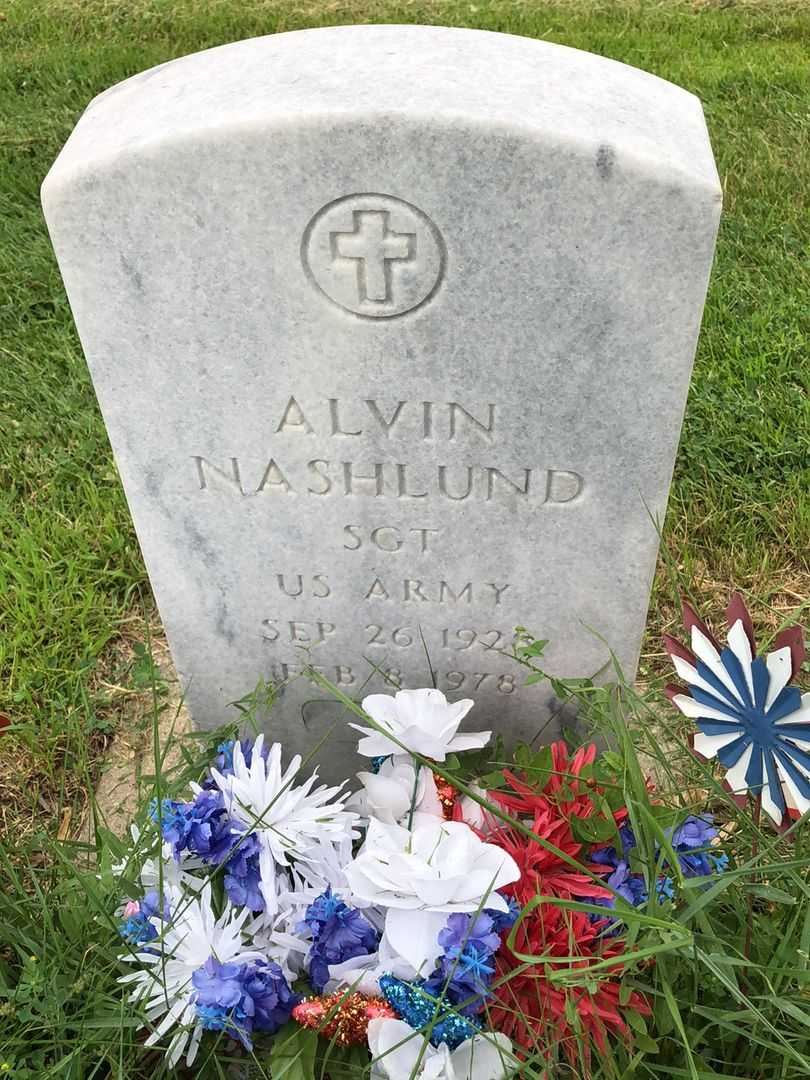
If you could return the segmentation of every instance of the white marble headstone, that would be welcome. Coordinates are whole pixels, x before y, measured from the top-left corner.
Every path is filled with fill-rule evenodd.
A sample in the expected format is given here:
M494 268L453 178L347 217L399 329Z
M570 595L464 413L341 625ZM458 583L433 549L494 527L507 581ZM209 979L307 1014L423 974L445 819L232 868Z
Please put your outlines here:
M546 689L522 687L522 672L502 655L519 623L548 638L547 665L558 676L592 675L606 663L608 642L631 678L635 671L658 544L650 516L663 517L713 252L721 194L700 104L694 96L651 75L593 55L520 37L445 28L366 26L305 31L239 42L157 67L114 87L91 102L43 185L45 213L163 620L196 722L209 727L235 715L230 705L265 676L287 684L268 722L272 734L305 751L341 712L295 673L307 659L352 697L385 685L368 661L409 687L430 685L422 634L441 689L478 702L468 721L477 730L490 721L512 737L552 736ZM341 720L323 753L327 773L340 774L354 737Z

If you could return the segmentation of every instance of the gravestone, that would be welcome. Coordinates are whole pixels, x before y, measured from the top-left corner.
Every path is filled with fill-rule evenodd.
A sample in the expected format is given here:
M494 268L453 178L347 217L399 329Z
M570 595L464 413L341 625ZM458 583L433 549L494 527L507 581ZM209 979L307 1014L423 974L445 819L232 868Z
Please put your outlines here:
M239 42L159 66L113 87L91 103L43 184L45 213L158 604L195 721L209 727L237 715L232 705L264 676L284 685L267 726L291 748L307 750L338 720L321 758L327 775L341 775L356 741L334 700L295 675L308 661L353 698L385 686L385 675L409 687L430 685L426 651L442 691L478 702L467 723L528 739L556 735L552 701L543 686L523 688L521 671L504 654L519 623L549 639L545 666L559 676L591 675L605 667L608 642L630 678L635 672L657 550L655 519L664 513L714 246L721 194L700 104L692 95L651 75L583 52L513 36L446 28L365 26L305 31Z

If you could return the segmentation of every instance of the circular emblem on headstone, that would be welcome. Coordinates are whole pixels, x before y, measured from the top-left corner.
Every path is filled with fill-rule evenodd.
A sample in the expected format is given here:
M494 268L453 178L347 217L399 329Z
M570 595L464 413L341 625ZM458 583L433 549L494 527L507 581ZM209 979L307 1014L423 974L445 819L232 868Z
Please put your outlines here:
M424 213L411 204L389 195L365 193L346 196L329 203L314 215L303 234L302 259L305 270L316 287L331 301L349 312L368 318L390 318L411 311L424 303L436 293L444 273L445 249L439 229Z

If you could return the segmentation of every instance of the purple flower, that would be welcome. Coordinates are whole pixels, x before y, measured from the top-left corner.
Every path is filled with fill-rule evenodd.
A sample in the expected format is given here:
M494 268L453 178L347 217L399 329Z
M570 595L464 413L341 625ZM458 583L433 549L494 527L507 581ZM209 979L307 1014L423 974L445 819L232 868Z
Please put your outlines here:
M619 896L632 906L638 906L644 903L648 897L644 880L640 875L631 874L627 862L621 861L606 882ZM615 898L605 901L605 906L615 907Z
M205 962L204 966L193 973L192 982L196 992L194 1003L205 1006L216 1006L230 1011L240 1003L242 995L242 985L241 978L244 965L233 963L222 964L212 956Z
M260 875L259 862L260 844L256 833L248 833L241 838L232 856L226 865L224 884L228 897L234 905L247 907L256 913L265 910L265 901L260 889Z
M224 1031L233 1038L238 1038L248 1050L252 1049L253 1031L274 1032L289 1019L293 1008L300 999L290 988L278 964L261 961L245 964L221 963L212 956L192 975L195 1008L198 1018L206 1030Z
M168 900L164 900L161 913L161 907L159 895L156 890L149 890L140 902L140 911L148 917L152 917L156 916L168 922L171 918L170 904Z
M500 936L493 930L494 920L487 914L483 912L477 916L464 913L454 913L449 916L446 927L438 934L438 941L446 954L452 957L460 955L463 950L473 947L485 954L493 954L500 946Z
M689 816L672 832L670 841L675 852L685 877L708 876L714 869L707 850L718 833L710 816L702 817Z
M379 943L379 934L360 912L348 906L332 894L330 886L307 908L303 922L298 930L309 930L313 939L308 958L310 979L316 990L322 992L329 977L328 965L341 963L349 959L375 952Z
M671 837L671 843L674 850L678 852L708 847L718 834L718 830L713 825L713 819L709 817L702 817L688 816L685 821L674 830Z
M631 873L627 861L620 861L606 882L620 897L633 907L637 907L646 902L648 895L644 878L640 875ZM592 913L588 916L591 922L598 923L604 922L603 932L608 936L613 936L619 933L624 925L620 918L608 918L596 913ZM616 909L616 897L612 896L608 898L598 898L586 897L587 901L602 907L612 910Z
M457 1011L461 1016L472 1016L480 1012L488 995L490 981L495 969L492 957L501 945L499 933L495 932L495 920L486 911L479 914L454 913L449 916L446 927L439 933L438 942L444 950L434 971L424 983L424 989L434 997L442 998L459 1007Z

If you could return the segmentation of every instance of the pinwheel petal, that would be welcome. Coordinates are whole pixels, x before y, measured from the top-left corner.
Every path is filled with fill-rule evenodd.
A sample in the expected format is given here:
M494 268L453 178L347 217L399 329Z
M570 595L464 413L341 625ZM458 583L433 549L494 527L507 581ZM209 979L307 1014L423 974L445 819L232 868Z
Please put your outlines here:
M767 696L765 702L765 710L769 711L776 699L790 680L792 672L792 659L790 647L786 646L768 655L765 660L770 679Z

